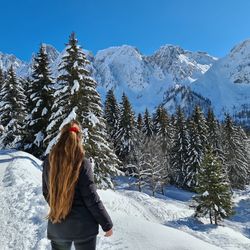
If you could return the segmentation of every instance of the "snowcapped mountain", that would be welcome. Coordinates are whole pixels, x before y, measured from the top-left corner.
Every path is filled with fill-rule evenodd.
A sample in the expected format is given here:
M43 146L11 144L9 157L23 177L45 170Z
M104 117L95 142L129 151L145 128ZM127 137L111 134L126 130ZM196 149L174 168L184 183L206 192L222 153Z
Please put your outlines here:
M194 83L190 84L190 88L204 97L209 99L211 102L217 117L223 118L225 112L230 113L237 120L243 124L250 126L250 40L246 40L233 48L228 55L216 61L210 69Z
M170 113L174 112L177 105L180 105L185 108L187 114L190 114L193 108L196 104L200 104L205 110L211 105L215 110L217 117L221 119L224 117L224 112L229 112L236 120L250 127L250 65L249 61L250 57L250 40L246 40L233 48L227 56L219 59L209 55L205 52L193 52L185 50L178 46L170 45L166 45L159 48L156 52L151 55L143 55L137 48L127 45L112 47L99 51L94 56L90 51L84 50L90 63L89 68L92 75L98 82L98 89L104 102L107 90L113 88L116 96L120 101L123 91L127 94L136 112L144 112L146 107L151 111L158 105L163 103ZM0 66L5 70L13 63L17 70L17 74L24 77L30 75L32 60L28 63L20 60L12 55L8 55L0 54ZM59 53L52 45L45 45L50 60L52 73L56 77L58 73L57 69L62 57L63 52Z
M7 71L10 67L12 65L13 65L15 70L16 70L17 75L21 77L27 77L31 76L33 59L35 55L33 52L30 62L25 62L19 59L15 56L14 55L4 54L0 52L0 67L3 71ZM56 67L60 61L60 57L61 53L58 52L53 46L46 44L44 44L45 50L47 52L52 71L53 72L57 70Z
M190 115L191 115L195 107L195 105L200 105L198 106L202 107L203 111L207 112L209 107L211 107L211 102L209 99L205 98L201 95L191 90L192 89L188 86L182 85L175 85L167 90L164 96L164 98L162 104L167 107L168 112L173 114L176 110L179 104L182 108L185 114Z
M153 65L156 70L161 72L161 75L165 76L169 75L172 83L179 84L183 84L192 82L201 77L211 66L217 59L217 58L211 56L204 52L194 52L186 51L180 47L171 45L165 45L160 48L156 53L151 56L147 57L148 61Z
M7 71L7 69L9 69L12 64L14 68L14 69L18 71L18 73L19 75L22 70L27 71L28 63L26 63L19 59L15 56L14 55L4 54L1 51L0 53L0 67L3 71ZM23 73L26 74L26 73L27 72Z
M105 93L105 89L113 88L116 95L119 99L124 91L128 96L137 112L144 112L147 106L151 112L156 106L162 102L167 90L177 84L186 84L192 82L206 72L217 59L201 52L194 52L186 51L179 47L178 46L168 45L162 47L151 56L142 55L140 51L137 48L127 45L116 47L112 47L98 52L95 57L93 64L95 69L95 76L100 85L101 93Z
M142 192L136 191L128 177L116 176L114 179L116 183L115 190L107 189L98 189L97 191L112 219L114 225L112 237L104 237L104 233L100 227L97 239L97 249L106 249L115 250L119 249L138 250L178 250L182 249L195 250L211 250L228 249L246 250L250 248L249 229L250 224L249 215L249 186L246 190L234 192L234 198L237 214L229 220L225 220L222 225L217 226L208 224L208 219L204 219L204 224L197 221L192 217L194 210L189 206L194 194L171 186L166 187L164 196L157 193L156 197L152 197L150 192L146 190ZM46 236L47 222L45 218L49 208L42 195L42 162L28 153L12 150L2 150L0 154L0 238L1 250L47 250L51 249L50 242Z

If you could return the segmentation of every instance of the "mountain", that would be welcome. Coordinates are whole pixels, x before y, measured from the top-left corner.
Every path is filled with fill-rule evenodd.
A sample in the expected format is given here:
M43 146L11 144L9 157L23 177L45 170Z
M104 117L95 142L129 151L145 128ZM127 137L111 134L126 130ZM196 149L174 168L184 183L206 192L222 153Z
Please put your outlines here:
M208 108L212 106L210 100L195 92L188 86L175 84L176 85L168 89L165 94L164 97L162 104L166 107L169 113L174 114L179 104L181 106L184 112L187 116L191 115L195 107L195 105L199 105L206 114L208 110Z
M17 74L20 75L26 75L28 71L28 66L29 64L19 59L15 56L11 54L3 54L1 51L0 53L0 67L3 71L7 71L10 67L12 64L15 70L17 70Z
M235 120L244 125L250 128L250 66L249 62L250 56L250 40L247 40L237 45L224 57L219 59L210 55L205 52L193 52L185 50L181 47L167 44L161 47L151 55L144 55L135 47L127 45L112 47L98 51L95 56L89 50L84 50L90 63L88 66L92 76L98 81L98 89L104 102L104 100L108 89L113 88L118 99L120 102L123 91L127 94L134 107L136 113L140 112L144 112L146 107L152 112L158 104L163 104L167 109L171 113L175 112L176 105L181 105L185 110L186 114L190 114L196 104L201 105L205 111L212 105L218 118L223 120L225 111L229 113L233 116ZM0 53L0 65L5 71L12 62L17 70L18 75L25 77L30 75L32 62L23 62L12 55L7 55ZM52 73L55 78L58 74L57 69L62 57L63 52L59 53L52 45L44 45L48 54L51 65Z
M250 187L242 191L234 191L234 198L237 214L229 220L225 220L222 225L215 226L209 224L209 219L203 219L202 224L192 217L194 211L190 206L193 194L168 185L165 189L166 197L157 193L153 198L148 190L136 191L131 182L132 178L118 176L114 177L116 184L115 190L107 189L96 189L113 221L113 236L104 238L104 233L100 226L97 238L97 249L106 249L115 250L119 249L138 250L178 250L182 249L195 250L208 250L231 249L246 250L250 248L250 237L249 230L250 222L249 213ZM0 155L0 239L1 250L47 250L51 249L50 242L47 238L47 222L45 218L49 208L42 194L42 162L31 155L22 151L8 150L1 150Z
M116 47L112 47L98 52L95 57L93 63L95 70L94 76L100 84L99 89L101 93L105 93L109 88L113 88L116 95L120 100L123 90L128 95L134 107L136 112L144 112L147 106L151 111L162 102L167 90L177 84L185 85L194 81L206 72L217 59L205 53L199 52L194 52L186 51L177 46L169 45L163 46L152 55L148 56L143 55L137 48L126 45Z
M190 88L204 97L209 99L211 102L217 117L222 119L224 117L224 113L228 113L232 115L237 122L250 127L250 40L246 40L233 48L229 54L215 62L207 72L191 85L190 83Z

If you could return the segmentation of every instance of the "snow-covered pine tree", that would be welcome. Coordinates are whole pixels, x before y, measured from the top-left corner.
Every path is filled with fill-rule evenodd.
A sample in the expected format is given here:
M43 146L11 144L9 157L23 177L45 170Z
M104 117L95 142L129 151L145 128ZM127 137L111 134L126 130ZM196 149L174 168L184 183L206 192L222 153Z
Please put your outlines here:
M176 118L174 124L174 130L175 128L173 139L173 146L171 150L171 166L172 178L175 184L179 186L183 187L184 183L184 179L187 167L188 167L188 155L190 144L189 140L189 136L186 121L183 111L179 105L177 108L176 114Z
M200 166L203 159L205 150L207 145L207 134L208 128L206 122L206 120L202 111L198 105L195 106L195 107L192 115L188 122L189 135L190 141L190 145L188 155L188 165L185 172L183 185L187 188L190 189L194 189L198 184L198 174L200 170Z
M197 204L195 213L194 217L199 217L209 215L210 221L211 224L215 223L217 226L218 221L228 217L233 214L231 195L230 189L230 185L227 181L227 177L223 174L222 167L222 162L213 152L213 148L209 145L206 152L201 166L201 170L198 176L199 180L199 185L196 189L198 195L195 196L194 199L198 204Z
M245 158L247 162L246 164L248 165L248 176L246 182L246 184L250 184L250 157L249 146L249 142L248 137L245 130L240 126L237 126L236 129L239 135L240 139L240 140L242 143L242 151L244 152Z
M51 108L53 104L53 90L52 86L53 82L49 66L49 62L45 47L42 44L39 51L33 60L33 64L32 79L29 83L29 108L30 112L26 118L26 124L25 131L29 132L25 136L24 144L24 150L34 155L39 158L43 158L46 149L48 145L44 144L44 139L47 135L46 127L47 128L49 124L49 119L51 115Z
M146 171L144 179L145 179L152 191L152 195L155 196L155 191L160 190L164 195L164 185L168 183L169 179L169 172L167 159L165 154L162 150L162 148L161 144L159 140L159 136L154 134L149 138L147 138L145 143L144 144L143 152L142 156L144 168Z
M26 118L27 120L28 115L31 114L32 109L31 94L31 85L32 87L31 82L32 82L30 77L28 77L23 79L22 78L23 83L23 87L26 94L27 111L27 115L28 114Z
M152 119L147 108L146 108L144 113L143 120L143 125L142 130L144 134L147 139L151 139L150 138L153 134L153 124Z
M143 121L141 113L138 113L137 118L136 124L136 128L140 131L142 131L143 123Z
M205 116L199 105L196 105L193 112L192 116L191 120L192 119L196 126L200 137L202 146L203 146L205 152L205 148L207 144L207 139L208 129Z
M114 136L116 133L119 127L119 123L120 111L119 106L116 99L114 94L113 89L109 89L107 93L104 108L104 117L107 123L107 130L109 137L109 142L110 140L113 144L115 149L116 145L116 141L114 140Z
M209 108L206 120L207 120L207 129L208 127L207 134L207 139L208 145L210 145L213 149L217 156L221 157L222 160L223 158L223 151L221 141L221 128L220 124L217 119L216 119L213 111L212 108Z
M159 105L156 110L155 114L153 116L153 128L154 134L160 135L159 136L162 147L163 152L166 154L170 155L169 149L170 150L172 146L173 133L173 129L170 120L169 116L165 108L160 105Z
M249 180L249 174L250 172L248 155L246 145L247 138L243 130L238 128L234 125L231 117L227 113L226 117L225 122L223 126L223 149L225 157L225 164L228 174L228 175L232 188L236 188L243 189Z
M109 187L113 188L112 176L114 175L123 174L118 169L121 163L113 151L112 146L108 141L106 127L106 123L103 116L103 108L100 96L96 89L97 85L96 81L90 76L90 72L86 69L89 63L82 49L78 44L78 42L74 33L72 33L59 66L58 87L55 93L55 100L52 109L52 114L50 118L50 123L47 129L48 135L45 140L50 141L45 153L48 153L53 145L57 140L59 136L58 132L62 127L65 124L74 119L79 121L83 128L83 134L84 146L86 153L86 157L90 157L93 159L94 167L94 176L98 187L101 188Z
M134 142L135 149L134 154L135 158L135 162L128 165L128 168L133 169L132 173L131 175L136 178L134 184L139 188L137 189L141 192L143 187L146 186L148 186L147 180L150 172L149 173L149 169L146 168L145 163L145 151L144 153L145 147L145 136L141 130L137 128L136 129L136 139Z
M3 90L4 92L3 88L5 79L4 74L4 73L1 67L0 68L0 125L1 123L1 117L3 102Z
M135 136L135 121L134 112L127 96L123 92L122 96L122 100L120 104L121 116L120 115L119 127L117 133L115 134L116 148L116 153L121 161L124 163L124 171L126 168L127 164L134 163L135 160L134 155L135 148L134 144ZM131 169L127 169L130 173L131 173Z
M203 149L201 138L196 125L192 118L190 119L188 123L188 124L190 143L188 155L187 167L184 176L184 182L183 184L185 188L193 190L198 184L198 175L200 171L201 166L200 166L204 156L204 147Z
M22 86L20 82L15 73L13 66L11 66L8 70L6 79L2 87L2 102L1 123L5 129L3 134L1 135L0 142L1 147L6 148L21 148L21 142L23 135L24 118L26 114L26 100Z

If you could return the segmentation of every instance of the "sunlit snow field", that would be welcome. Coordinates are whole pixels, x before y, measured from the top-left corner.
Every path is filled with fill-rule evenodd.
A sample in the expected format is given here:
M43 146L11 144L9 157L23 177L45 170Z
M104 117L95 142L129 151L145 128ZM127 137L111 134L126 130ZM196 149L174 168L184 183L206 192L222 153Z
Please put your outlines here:
M130 185L131 179L127 177L119 177L114 179L117 185L115 190L97 190L114 223L112 237L104 237L104 233L100 226L97 241L97 249L121 250L125 249L132 250L190 250L195 249L199 250L234 249L250 249L250 187L243 191L234 192L234 198L236 214L230 220L226 220L218 227L209 224L205 219L199 222L192 217L193 209L189 207L193 193L181 190L171 186L166 187L166 196L156 194L157 198L151 196L150 190L143 193L137 191ZM46 237L46 230L47 222L44 218L48 210L48 206L42 195L42 182L41 162L31 155L20 151L0 151L0 250L7 250L11 249L22 250L37 249L41 250L50 249L50 242Z

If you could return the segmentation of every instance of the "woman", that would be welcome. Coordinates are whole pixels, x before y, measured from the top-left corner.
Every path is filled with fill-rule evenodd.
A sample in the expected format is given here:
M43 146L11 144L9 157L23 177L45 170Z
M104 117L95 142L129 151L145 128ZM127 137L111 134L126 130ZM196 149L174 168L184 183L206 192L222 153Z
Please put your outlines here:
M89 250L96 249L96 239L99 232L99 224L106 233L104 236L112 236L112 231L113 223L102 202L96 190L91 162L85 157L85 152L82 143L82 136L80 125L77 121L71 121L62 128L60 137L58 141L53 147L50 153L46 157L43 164L42 184L43 194L50 207L50 211L46 217L48 219L47 232L47 236L51 241L52 250L65 250L70 249L73 241L76 249L77 250Z

